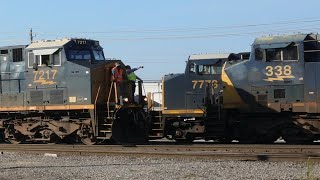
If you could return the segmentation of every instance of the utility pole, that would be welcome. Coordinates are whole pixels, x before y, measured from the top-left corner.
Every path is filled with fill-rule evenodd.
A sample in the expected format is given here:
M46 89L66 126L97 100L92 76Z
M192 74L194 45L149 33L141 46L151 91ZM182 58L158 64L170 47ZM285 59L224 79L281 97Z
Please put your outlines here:
M34 35L33 37L32 27L30 30L29 36L30 34L30 43L34 42L33 41L33 39Z

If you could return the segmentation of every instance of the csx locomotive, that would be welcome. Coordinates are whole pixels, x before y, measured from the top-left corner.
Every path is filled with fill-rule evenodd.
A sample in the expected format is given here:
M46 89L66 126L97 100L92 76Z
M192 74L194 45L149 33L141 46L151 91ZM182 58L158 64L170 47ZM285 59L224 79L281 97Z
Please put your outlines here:
M251 53L246 53L209 56L210 55L201 55L195 62L191 56L187 64L185 74L176 74L165 76L162 84L163 107L159 118L153 118L155 129L161 129L162 136L177 140L192 141L197 138L226 142L237 140L244 143L271 143L281 137L288 143L308 143L319 139L320 135L320 80L319 75L320 69L320 53L319 34L298 34L294 35L263 37L256 39L253 44ZM209 75L204 74L204 66L209 66ZM160 124L157 128L155 124Z
M128 83L124 82L122 94L118 97L111 76L111 70L116 62L121 63L124 69L124 64L119 60L105 60L103 50L98 41L86 39L62 39L60 40L36 41L27 46L9 46L0 48L0 129L1 139L14 143L18 143L28 141L54 143L64 140L71 141L81 141L85 144L93 144L104 140L113 139L120 142L134 142L147 140L147 124L146 115L143 109L143 98L141 93L139 97L139 102L128 102L129 88Z
M151 137L155 138L163 136L178 141L193 141L194 139L203 138L205 133L205 120L204 116L206 112L206 103L209 97L213 96L217 97L222 89L221 82L222 65L229 59L244 59L248 57L250 53L225 54L201 54L189 56L184 73L176 74L170 74L163 77L162 84L162 107L160 112L154 111L150 111L154 118L153 119L153 131ZM211 89L207 89L209 85ZM216 97L214 100L218 100Z
M319 34L296 34L298 35L278 36L257 38L253 44L250 59L238 62L232 61L226 63L222 71L223 95L223 102L220 109L221 116L218 121L222 121L226 130L223 136L227 139L236 139L243 142L272 142L281 137L288 143L307 143L319 139L320 131L320 81L319 77L320 57ZM217 133L217 137L222 136ZM214 114L209 112L210 116Z

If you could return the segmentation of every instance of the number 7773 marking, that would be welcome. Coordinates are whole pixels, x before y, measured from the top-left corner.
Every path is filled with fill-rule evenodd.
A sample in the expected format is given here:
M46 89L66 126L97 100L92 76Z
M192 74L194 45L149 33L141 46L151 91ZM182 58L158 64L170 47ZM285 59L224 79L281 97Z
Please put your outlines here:
M199 83L199 87L200 89L202 88L204 83L208 83L209 84L211 83L214 88L217 88L218 86L218 81L216 80L192 80L193 85L193 89L196 89L197 88L197 84Z

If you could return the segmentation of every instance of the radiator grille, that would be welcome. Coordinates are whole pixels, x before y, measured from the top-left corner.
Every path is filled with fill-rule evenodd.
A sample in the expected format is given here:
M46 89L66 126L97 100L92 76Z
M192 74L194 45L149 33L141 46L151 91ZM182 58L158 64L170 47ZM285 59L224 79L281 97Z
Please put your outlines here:
M43 103L43 91L30 91L30 104L33 105L42 105Z
M51 90L50 93L50 104L63 104L63 90Z

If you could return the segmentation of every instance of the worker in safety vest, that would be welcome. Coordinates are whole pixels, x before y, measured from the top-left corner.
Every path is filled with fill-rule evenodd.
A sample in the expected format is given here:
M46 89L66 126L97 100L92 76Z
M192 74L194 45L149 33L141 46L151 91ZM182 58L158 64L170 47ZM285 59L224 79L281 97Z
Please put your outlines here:
M144 67L142 66L140 66L137 68L130 69L132 68L128 65L126 67L126 71L128 80L131 87L130 89L131 91L131 101L134 101L134 97L136 85L136 81L137 79L142 82L142 78L141 80L134 72L139 69Z
M112 73L112 80L115 84L116 82L117 90L119 97L122 96L122 92L123 88L122 90L123 82L123 69L121 67L120 63L116 62L114 67L113 67L111 71Z

